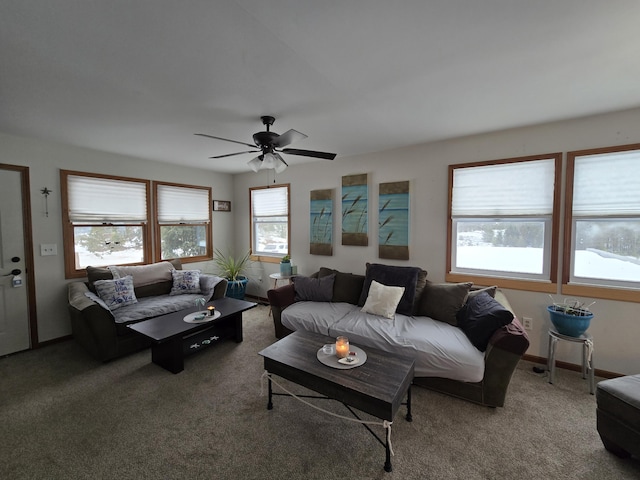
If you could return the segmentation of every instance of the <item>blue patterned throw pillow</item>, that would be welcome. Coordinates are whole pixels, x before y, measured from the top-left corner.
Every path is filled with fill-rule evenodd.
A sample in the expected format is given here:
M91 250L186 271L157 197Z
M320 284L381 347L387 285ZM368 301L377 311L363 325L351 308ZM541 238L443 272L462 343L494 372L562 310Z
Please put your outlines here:
M169 295L192 294L201 293L199 275L200 277L200 270L172 270L173 285Z
M94 283L95 288L98 295L112 311L124 306L137 303L137 299L134 292L133 281L132 276L126 276L121 278L110 280L99 280Z

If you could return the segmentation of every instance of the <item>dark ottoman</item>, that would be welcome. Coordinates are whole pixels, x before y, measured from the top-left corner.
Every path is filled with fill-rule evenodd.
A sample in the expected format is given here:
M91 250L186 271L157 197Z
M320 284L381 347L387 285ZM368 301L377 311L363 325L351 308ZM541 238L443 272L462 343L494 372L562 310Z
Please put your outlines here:
M598 382L596 393L597 409L597 430L606 449L623 458L633 455L640 458L640 375L632 375Z

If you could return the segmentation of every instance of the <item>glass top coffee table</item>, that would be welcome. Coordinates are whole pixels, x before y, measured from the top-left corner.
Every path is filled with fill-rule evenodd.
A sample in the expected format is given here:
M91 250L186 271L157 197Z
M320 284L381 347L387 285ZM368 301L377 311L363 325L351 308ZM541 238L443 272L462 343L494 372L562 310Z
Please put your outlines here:
M269 397L267 407L270 411L273 407L272 396L277 395L288 395L273 392L271 375L276 375L321 394L328 398L340 401L357 417L351 407L391 423L401 405L407 405L406 421L412 421L411 410L411 385L414 375L415 361L414 357L384 352L373 348L363 347L367 355L366 362L355 368L345 370L332 368L320 362L317 357L318 350L325 344L335 342L333 338L315 333L303 331L297 331L259 352L264 358L264 367L269 375ZM365 423L365 426L385 448L386 458L384 469L388 472L392 470L389 440L390 433L389 426L385 426L385 441L382 441ZM406 395L406 403L402 402Z

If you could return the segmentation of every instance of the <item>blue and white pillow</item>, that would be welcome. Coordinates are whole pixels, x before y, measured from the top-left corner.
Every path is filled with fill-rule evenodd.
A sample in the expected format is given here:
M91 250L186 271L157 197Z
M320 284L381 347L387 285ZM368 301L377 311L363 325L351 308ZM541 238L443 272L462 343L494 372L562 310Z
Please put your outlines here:
M200 270L172 270L171 272L173 279L173 285L169 295L192 294L201 293L200 284Z
M125 276L125 277L109 280L100 280L93 282L98 295L104 302L107 306L112 311L124 306L137 303L138 301L135 295L132 276Z

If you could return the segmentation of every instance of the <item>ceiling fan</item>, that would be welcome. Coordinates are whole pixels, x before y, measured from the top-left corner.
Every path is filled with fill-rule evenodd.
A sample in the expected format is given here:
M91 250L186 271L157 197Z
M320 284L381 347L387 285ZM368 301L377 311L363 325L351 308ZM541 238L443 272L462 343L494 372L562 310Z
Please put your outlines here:
M279 153L319 158L322 159L333 160L337 154L316 151L286 148L282 148L297 141L307 138L307 135L292 129L281 135L270 131L270 127L275 122L275 118L271 116L262 116L261 121L266 127L266 131L258 132L253 135L254 144L247 143L206 134L196 133L195 135L239 144L250 147L254 150L243 151L229 154L208 157L214 159L238 155L260 152L258 156L249 161L248 164L252 170L256 172L261 169L273 169L278 173L282 172L288 165Z

